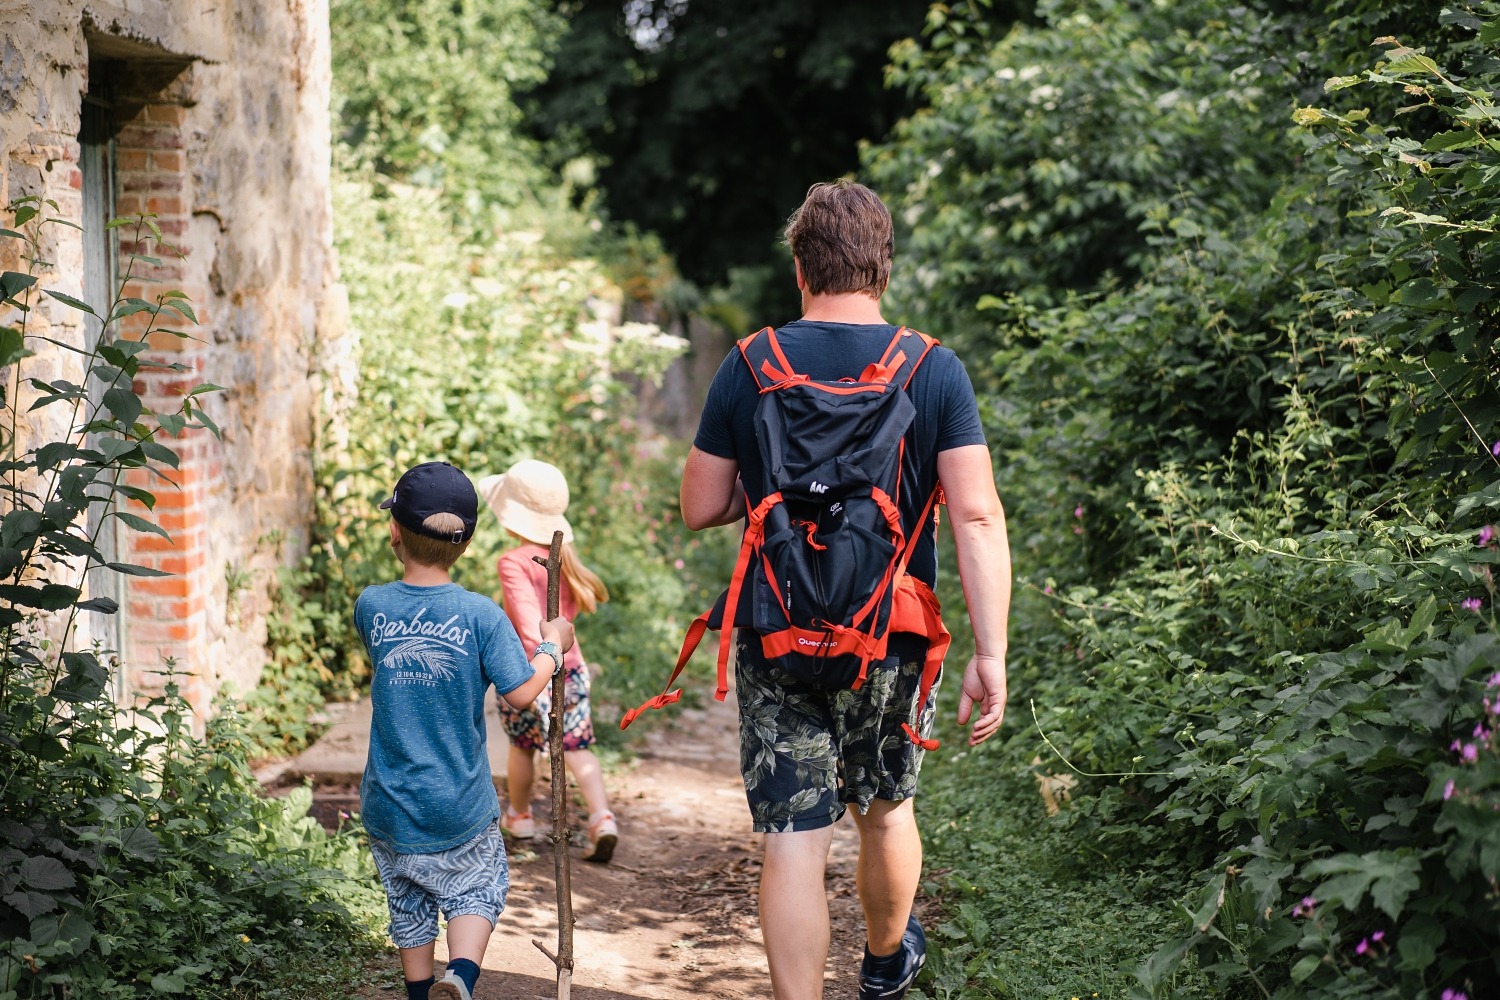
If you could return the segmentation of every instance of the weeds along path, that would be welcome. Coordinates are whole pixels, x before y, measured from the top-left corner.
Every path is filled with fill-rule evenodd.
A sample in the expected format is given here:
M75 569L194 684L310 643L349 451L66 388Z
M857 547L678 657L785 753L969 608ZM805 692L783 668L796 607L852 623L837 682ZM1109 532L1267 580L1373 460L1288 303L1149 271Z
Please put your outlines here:
M770 997L756 906L762 837L751 832L737 760L737 716L732 698L724 704L710 702L706 709L655 713L632 729L643 731L633 760L605 776L621 829L621 842L610 865L583 863L578 845L572 849L572 880L576 918L573 995L581 1000ZM555 950L557 935L552 853L545 835L550 828L550 793L540 780L534 805L540 830L532 848L511 850L512 887L507 908L490 942L475 1000L527 1000L556 997L555 968L531 943L536 939ZM827 883L833 927L828 996L854 996L864 928L854 887L857 836L847 816L835 835ZM334 783L317 788L325 812L347 807L354 789ZM400 968L392 952L388 982L361 995L371 1000L399 995ZM569 814L576 835L582 826L581 802L575 796ZM437 957L447 957L440 939Z

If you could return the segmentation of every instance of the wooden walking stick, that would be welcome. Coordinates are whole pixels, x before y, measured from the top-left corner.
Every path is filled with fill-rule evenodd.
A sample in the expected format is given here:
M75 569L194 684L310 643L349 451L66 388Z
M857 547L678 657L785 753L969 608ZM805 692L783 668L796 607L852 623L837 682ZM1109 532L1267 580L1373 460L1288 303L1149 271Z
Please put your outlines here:
M573 913L571 895L571 871L568 847L567 792L563 743L563 727L566 672L559 670L553 675L549 733L549 753L551 764L553 819L552 841L554 855L558 913L558 946L555 956L539 940L532 943L557 966L557 1000L570 1000L573 966ZM563 532L554 531L548 558L532 557L536 562L546 567L548 580L547 620L557 619L560 613L560 567Z

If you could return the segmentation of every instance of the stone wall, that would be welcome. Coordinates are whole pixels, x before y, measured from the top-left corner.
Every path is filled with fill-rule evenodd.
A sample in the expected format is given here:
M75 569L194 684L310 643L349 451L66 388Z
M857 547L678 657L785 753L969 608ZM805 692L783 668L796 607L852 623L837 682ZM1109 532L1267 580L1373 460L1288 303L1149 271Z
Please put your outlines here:
M144 374L135 386L153 405L166 409L192 385L209 381L225 388L203 398L205 409L223 430L222 441L198 430L173 443L183 460L171 487L141 474L138 482L157 493L156 519L173 534L173 542L122 530L120 556L173 573L172 577L131 581L124 596L124 688L135 695L157 690L166 657L190 677L184 687L201 716L225 685L243 693L255 684L264 660L265 616L276 567L301 555L312 515L311 448L317 409L319 344L338 342L344 310L331 250L329 80L326 0L130 0L117 4L54 0L0 0L0 204L30 193L52 198L65 219L84 218L79 138L85 100L104 109L112 145L114 215L154 212L163 235L181 254L163 253L158 285L133 282L126 293L148 299L164 288L179 288L190 297L199 322L192 339L153 335L153 353L190 370ZM86 234L61 226L49 228L44 285L82 298ZM34 316L31 330L75 345L85 342L80 315L49 301ZM24 373L79 377L75 357L55 348L25 362ZM122 323L122 335L139 336L142 314ZM26 429L32 441L61 428L37 425Z

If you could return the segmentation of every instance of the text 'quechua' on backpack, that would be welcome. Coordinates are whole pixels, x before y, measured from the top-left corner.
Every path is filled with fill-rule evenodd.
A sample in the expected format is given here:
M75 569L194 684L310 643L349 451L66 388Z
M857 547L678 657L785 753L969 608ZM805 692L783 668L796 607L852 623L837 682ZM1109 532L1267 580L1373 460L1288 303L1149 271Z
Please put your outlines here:
M916 539L934 510L940 489L928 496L910 539L904 531L899 508L906 435L917 413L906 391L920 363L938 341L903 327L896 332L880 361L867 366L859 377L820 382L794 371L770 327L740 341L738 347L760 390L755 429L764 471L760 501L750 512L731 584L715 606L692 623L666 690L622 718L622 730L645 711L678 701L682 691L670 690L707 629L720 629L716 699L726 698L731 627L749 627L759 635L765 660L795 677L830 687L861 688L871 663L885 658L891 632L915 632L928 637L929 646L917 705L925 705L949 642L931 590L905 573ZM907 736L930 750L938 743L920 739L909 723Z

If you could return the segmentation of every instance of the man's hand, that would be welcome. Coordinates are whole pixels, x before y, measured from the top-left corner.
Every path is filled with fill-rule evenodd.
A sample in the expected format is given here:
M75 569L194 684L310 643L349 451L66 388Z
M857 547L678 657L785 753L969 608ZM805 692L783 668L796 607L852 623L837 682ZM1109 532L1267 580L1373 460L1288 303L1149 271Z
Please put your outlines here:
M548 621L540 621L539 626L539 633L542 640L556 643L561 651L565 652L573 647L575 640L574 626L569 620L561 617Z
M998 731L1003 719L1007 694L1006 666L1003 658L976 655L969 661L963 677L957 720L960 726L968 724L974 707L978 704L980 715L974 723L968 745L977 746Z

